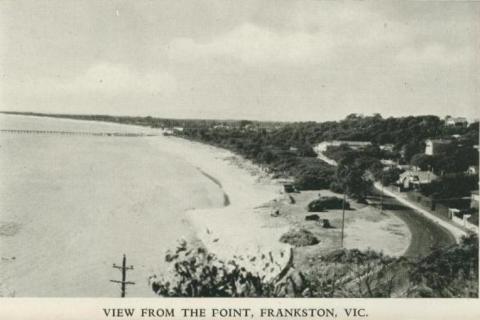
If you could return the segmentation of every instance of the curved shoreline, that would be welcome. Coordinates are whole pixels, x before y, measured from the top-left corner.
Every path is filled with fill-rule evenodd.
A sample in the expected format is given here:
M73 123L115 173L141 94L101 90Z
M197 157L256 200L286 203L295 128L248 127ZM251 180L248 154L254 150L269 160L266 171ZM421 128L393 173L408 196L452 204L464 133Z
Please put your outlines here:
M266 179L262 182L258 181L259 176L251 172L258 168L253 164L227 150L185 139L171 136L167 137L153 137L147 138L151 143L153 147L159 147L176 156L188 162L223 192L223 206L215 208L197 209L187 210L186 215L198 238L209 251L213 253L221 260L226 261L235 260L249 270L264 276L269 279L275 278L284 268L290 259L290 246L279 241L280 236L287 230L286 226L271 226L269 222L270 214L270 208L255 208L260 205L269 202L278 197L280 188L273 180ZM270 266L267 271L266 260L262 261L261 257L271 257Z
M202 170L201 168L197 167L196 167L199 172L210 180L214 183L222 190L223 194L223 199L224 199L223 203L224 207L226 207L230 205L230 199L228 195L224 190L222 185L220 181L211 175Z

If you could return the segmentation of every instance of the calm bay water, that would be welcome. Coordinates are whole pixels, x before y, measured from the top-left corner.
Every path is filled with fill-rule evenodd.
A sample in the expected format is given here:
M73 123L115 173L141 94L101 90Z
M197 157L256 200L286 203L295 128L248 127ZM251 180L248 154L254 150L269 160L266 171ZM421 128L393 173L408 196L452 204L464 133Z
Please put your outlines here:
M118 285L111 283L110 279L120 279L120 271L112 268L112 263L121 263L122 253L127 255L127 263L134 265L134 270L128 272L128 280L137 284L128 287L127 296L153 296L147 285L147 277L165 267L163 259L165 250L173 247L179 238L194 239L194 234L184 214L186 209L216 207L223 205L223 194L220 188L183 159L159 148L152 148L149 139L157 139L159 144L165 137L123 137L67 136L43 134L22 134L0 133L0 254L2 258L0 265L0 281L4 291L14 292L16 296L45 297L117 297L120 291ZM108 124L43 118L0 115L0 129L18 129L103 132L154 132L150 129Z

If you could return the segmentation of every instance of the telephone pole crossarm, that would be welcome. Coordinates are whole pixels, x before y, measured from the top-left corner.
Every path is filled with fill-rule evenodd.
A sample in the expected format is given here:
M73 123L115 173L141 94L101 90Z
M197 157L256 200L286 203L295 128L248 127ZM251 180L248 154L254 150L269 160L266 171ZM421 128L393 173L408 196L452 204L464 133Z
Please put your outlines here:
M115 264L114 263L112 267L115 268L122 270L124 269L127 270L132 270L135 268L132 266L126 267L122 266L118 266Z
M134 285L135 283L136 282L126 281L114 280L110 280L110 282L118 283L123 284L130 285Z

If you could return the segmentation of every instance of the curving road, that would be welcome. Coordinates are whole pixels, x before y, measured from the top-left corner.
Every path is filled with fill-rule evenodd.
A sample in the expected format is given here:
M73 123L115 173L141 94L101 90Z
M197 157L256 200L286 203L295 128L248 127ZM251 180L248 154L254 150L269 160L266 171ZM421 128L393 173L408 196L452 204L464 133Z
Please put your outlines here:
M393 213L406 223L411 233L411 242L404 256L413 257L423 256L431 252L433 248L443 247L452 245L458 242L460 232L452 226L447 225L449 230L443 227L437 222L434 222L439 218L435 218L430 219L421 213L403 204L393 197L386 195L384 191L383 201L384 209ZM375 202L379 205L380 197L381 193L379 185L375 185L373 192L373 196L369 200ZM332 165L337 166L336 162L323 154L322 150L316 149L318 158ZM440 223L445 225L444 221Z
M392 197L384 195L384 209L394 214L405 222L410 230L412 236L410 244L404 256L411 257L425 256L432 251L432 248L449 246L456 243L455 237L446 229L412 209L402 204ZM375 196L372 200L378 203L380 195L380 192L375 190Z

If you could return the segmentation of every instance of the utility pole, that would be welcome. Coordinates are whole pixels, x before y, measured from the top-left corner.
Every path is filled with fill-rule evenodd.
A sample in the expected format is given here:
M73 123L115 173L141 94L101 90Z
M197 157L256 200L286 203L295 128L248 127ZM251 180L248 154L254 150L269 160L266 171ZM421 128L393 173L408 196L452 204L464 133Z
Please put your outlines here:
M126 285L133 285L136 283L132 282L126 281L126 271L129 270L133 270L133 266L126 267L126 257L124 253L123 257L122 266L118 266L115 264L113 264L113 268L121 269L122 273L122 279L121 281L117 280L109 280L112 282L121 284L121 297L124 298L126 293Z
M350 167L346 166L345 166L344 170L345 170L342 175L344 175L343 178L343 190L344 192L343 197L342 214L342 218L341 239L341 247L343 250L344 244L344 232L345 216L346 202L346 198L348 191L348 187L349 179L351 175Z
M342 220L341 237L341 248L345 247L344 246L344 227L345 215L346 199L346 195L347 191L346 190L346 186L344 189L343 201L342 214Z
M383 209L384 193L384 172L382 169L381 182L381 206L380 213L383 214Z

